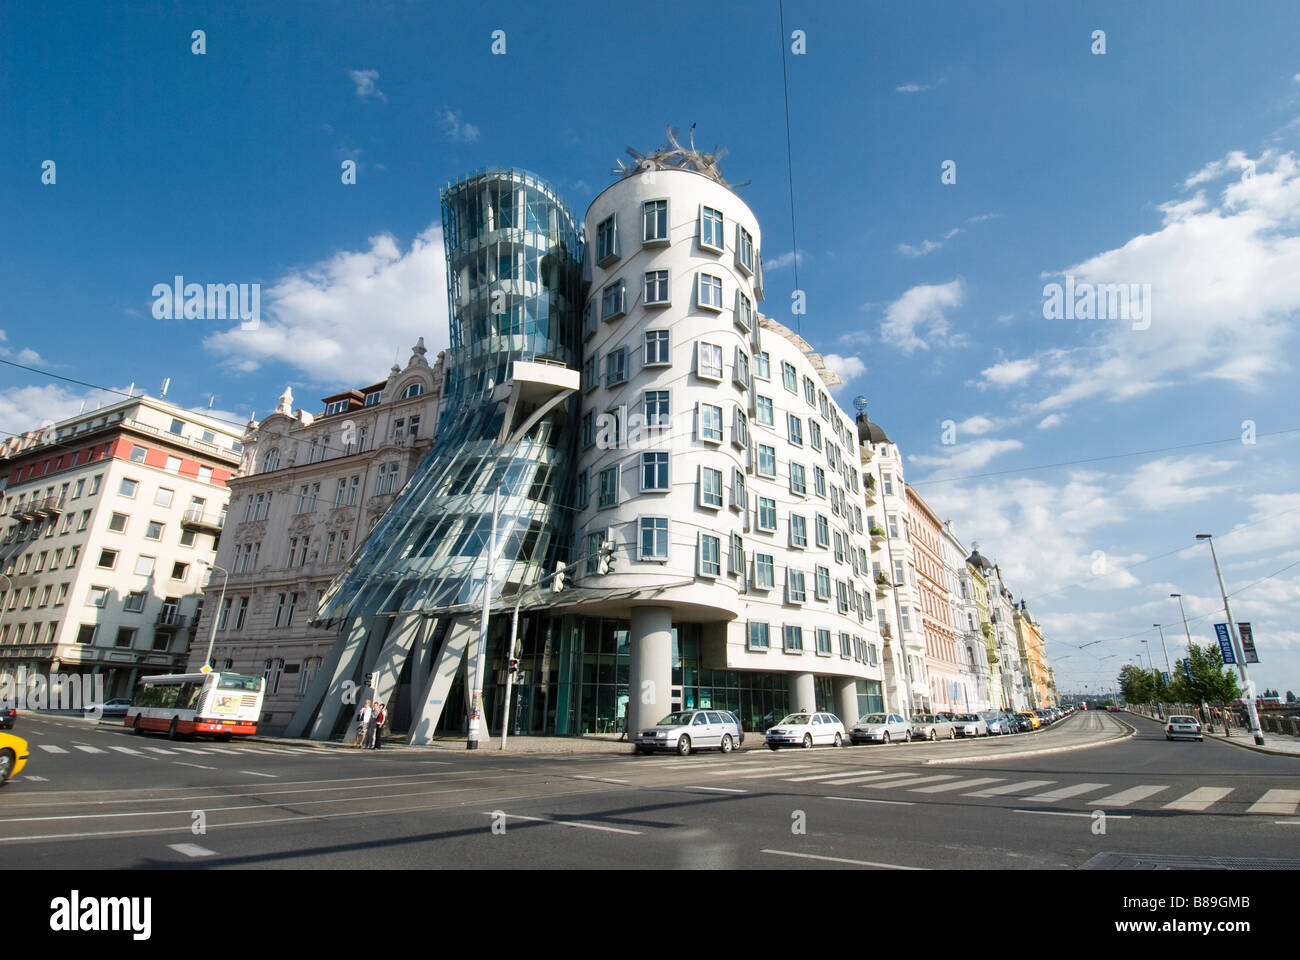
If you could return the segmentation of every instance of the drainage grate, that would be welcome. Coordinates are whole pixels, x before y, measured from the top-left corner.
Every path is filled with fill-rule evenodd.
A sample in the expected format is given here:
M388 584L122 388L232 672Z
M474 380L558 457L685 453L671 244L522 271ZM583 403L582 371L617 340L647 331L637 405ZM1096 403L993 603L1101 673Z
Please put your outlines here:
M1095 856L1082 865L1079 869L1086 870L1300 870L1300 859L1276 859L1229 857L1206 857L1158 854L1114 853L1103 853Z

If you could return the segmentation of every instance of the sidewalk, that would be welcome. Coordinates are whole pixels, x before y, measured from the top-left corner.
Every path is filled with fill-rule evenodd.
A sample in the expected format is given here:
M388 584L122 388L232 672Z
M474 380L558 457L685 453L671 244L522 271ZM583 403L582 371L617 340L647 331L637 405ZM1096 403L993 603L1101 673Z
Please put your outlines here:
M632 752L632 744L616 735L589 735L581 737L544 737L519 735L508 738L506 751L500 750L500 737L480 738L477 750L509 754L623 754ZM427 745L413 746L407 744L405 735L384 735L381 749L399 751L466 752L467 737L440 737ZM260 736L255 741L322 749L354 750L350 742L328 741ZM761 746L761 737L753 742Z
M1251 733L1248 729L1234 725L1229 727L1230 733L1224 735L1222 721L1216 721L1212 726L1206 725L1203 730L1204 735L1209 738L1259 752L1282 756L1300 756L1300 738L1278 733L1264 732L1265 745L1261 746L1255 744ZM1157 722L1161 722L1156 717L1140 711L1130 709L1130 713Z

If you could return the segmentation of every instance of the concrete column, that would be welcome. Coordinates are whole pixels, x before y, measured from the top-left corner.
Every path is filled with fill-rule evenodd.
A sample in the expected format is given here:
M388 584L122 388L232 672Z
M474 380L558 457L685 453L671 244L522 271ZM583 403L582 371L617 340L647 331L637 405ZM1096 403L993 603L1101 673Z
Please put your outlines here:
M788 686L791 712L815 712L817 708L815 700L815 685L812 673L790 673L788 677Z
M671 711L672 671L672 610L666 607L632 607L630 623L630 660L628 720L630 734L634 734L642 728L655 723Z
M374 694L377 699L391 707L397 688L397 682L406 659L419 634L424 618L418 614L407 614L399 619L389 632L380 651L373 664L367 664L368 671L376 674Z
M363 694L353 678L360 671L368 636L372 629L383 630L383 618L356 618L349 627L345 636L334 646L339 655L323 684L325 689L308 735L311 739L328 740L341 713L346 709L353 715L358 708L357 697ZM299 714L296 713L285 733L298 729ZM322 680L319 672L317 680Z
M446 697L451 687L472 636L477 636L477 625L459 617L451 622L443 635L434 668L423 685L412 687L420 692L413 700L408 743L418 745L431 743L442 712Z
M840 677L835 679L837 704L837 715L847 729L855 722L858 716L858 683L857 679Z

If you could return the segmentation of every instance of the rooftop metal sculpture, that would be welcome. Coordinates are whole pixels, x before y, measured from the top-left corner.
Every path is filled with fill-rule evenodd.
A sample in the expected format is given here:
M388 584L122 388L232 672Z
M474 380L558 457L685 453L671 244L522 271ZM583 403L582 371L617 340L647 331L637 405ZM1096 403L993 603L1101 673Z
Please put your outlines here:
M669 125L665 127L668 142L647 156L631 146L625 149L635 162L630 164L620 159L616 161L617 166L611 171L614 175L625 177L650 170L680 169L693 171L704 175L730 189L748 186L751 181L735 184L727 183L718 164L728 153L727 149L715 146L712 152L702 152L696 149L694 142L694 123L689 132L689 147L683 147L678 140L679 128Z

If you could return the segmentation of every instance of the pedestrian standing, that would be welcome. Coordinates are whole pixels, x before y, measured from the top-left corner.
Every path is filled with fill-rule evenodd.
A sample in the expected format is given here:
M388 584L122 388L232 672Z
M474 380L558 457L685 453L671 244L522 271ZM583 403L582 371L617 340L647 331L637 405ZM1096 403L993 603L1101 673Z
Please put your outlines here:
M369 728L371 716L371 700L366 700L358 712L356 718L357 725L354 740L354 747L358 748L362 747Z
M376 750L380 749L382 729L386 720L386 706L381 701L375 709L373 739L372 748Z

